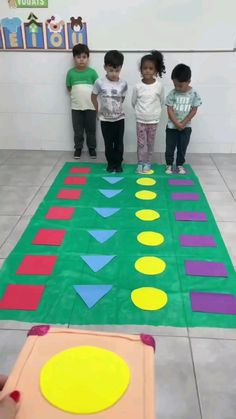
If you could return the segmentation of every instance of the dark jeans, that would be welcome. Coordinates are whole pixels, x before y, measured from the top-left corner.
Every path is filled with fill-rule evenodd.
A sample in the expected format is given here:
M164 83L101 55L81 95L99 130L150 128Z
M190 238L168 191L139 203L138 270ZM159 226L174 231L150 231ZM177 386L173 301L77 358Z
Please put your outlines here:
M167 165L173 165L175 149L177 148L177 152L176 163L177 166L181 166L184 164L185 160L186 151L189 143L192 130L192 128L190 127L186 127L185 129L181 130L166 128L166 150L165 154L166 162Z
M104 140L105 146L105 155L109 166L115 168L120 166L123 159L123 153L124 147L123 143L124 127L124 119L117 121L113 122L101 121L101 128Z
M72 121L74 132L74 144L75 149L82 149L84 141L84 130L86 134L86 142L89 149L96 149L96 110L72 110Z

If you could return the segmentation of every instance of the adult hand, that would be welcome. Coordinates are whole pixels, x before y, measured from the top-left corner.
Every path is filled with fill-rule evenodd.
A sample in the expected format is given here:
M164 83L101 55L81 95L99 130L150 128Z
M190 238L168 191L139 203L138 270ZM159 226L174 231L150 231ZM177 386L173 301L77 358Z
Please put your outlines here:
M14 391L9 395L5 396L1 401L0 399L0 419L15 419L17 411L17 402L18 404L20 398L20 394L19 391ZM0 390L2 390L7 380L7 377L1 375L0 378Z
M14 391L14 392L7 396L6 396L1 400L0 401L0 419L15 419L17 411L17 403L19 400L20 394L18 391Z

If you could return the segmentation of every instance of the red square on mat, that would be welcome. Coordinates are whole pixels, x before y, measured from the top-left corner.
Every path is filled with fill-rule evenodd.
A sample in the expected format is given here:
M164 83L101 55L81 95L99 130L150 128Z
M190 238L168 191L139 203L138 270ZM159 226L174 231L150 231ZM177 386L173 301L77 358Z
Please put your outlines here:
M84 185L86 183L87 179L86 177L69 176L64 179L64 184L69 185Z
M80 196L82 192L82 190L70 189L63 189L65 190L60 190L57 196L58 199L80 199Z
M41 285L27 285L13 284L9 284L6 289L4 294L0 301L0 309L17 310L36 310L39 304L42 297L43 291L44 293L45 286Z
M88 167L73 167L70 169L70 173L73 174L86 174L90 173L91 169Z
M64 220L68 220L72 218L75 208L67 207L51 207L45 217L47 219Z
M47 245L58 246L62 244L66 231L66 230L43 229L42 229L40 229L37 233L32 243L32 244L39 245Z
M18 274L27 275L50 275L52 272L57 259L57 256L40 255L29 255L25 256L16 273Z

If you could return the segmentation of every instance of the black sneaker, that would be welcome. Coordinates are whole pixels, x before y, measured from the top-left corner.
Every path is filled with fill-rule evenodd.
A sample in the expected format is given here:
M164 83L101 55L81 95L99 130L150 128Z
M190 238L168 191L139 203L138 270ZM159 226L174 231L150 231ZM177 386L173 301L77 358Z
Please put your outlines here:
M97 156L96 151L95 149L89 149L89 155L92 159L96 159Z
M117 166L115 170L117 173L123 172L123 169L121 165L119 166Z
M75 149L74 154L74 158L76 159L80 159L82 151L81 149Z
M107 165L106 171L110 173L114 172L115 170L113 166Z

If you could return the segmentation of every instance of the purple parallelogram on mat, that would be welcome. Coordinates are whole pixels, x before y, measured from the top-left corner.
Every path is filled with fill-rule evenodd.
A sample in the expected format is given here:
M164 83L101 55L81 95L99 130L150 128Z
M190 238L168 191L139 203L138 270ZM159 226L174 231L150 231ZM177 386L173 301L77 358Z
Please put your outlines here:
M220 277L228 277L228 276L225 265L223 262L216 262L196 261L189 260L185 261L185 268L186 272L188 275L197 276L201 276Z
M180 235L180 242L181 246L186 247L216 247L216 243L214 238L213 236L199 235Z
M175 212L175 219L178 221L207 221L207 218L205 213L203 212L198 212L182 211L179 211Z
M190 294L191 303L192 307L192 311L209 313L228 314L236 314L236 299L234 295L230 294L209 293L205 292L195 292L191 291Z
M191 193L187 192L185 193L172 193L171 195L171 199L174 200L193 201L196 201L200 199L199 194L195 193Z
M169 185L176 186L193 186L194 184L194 182L190 179L169 179L168 181Z

